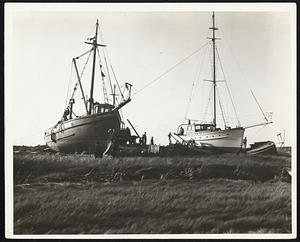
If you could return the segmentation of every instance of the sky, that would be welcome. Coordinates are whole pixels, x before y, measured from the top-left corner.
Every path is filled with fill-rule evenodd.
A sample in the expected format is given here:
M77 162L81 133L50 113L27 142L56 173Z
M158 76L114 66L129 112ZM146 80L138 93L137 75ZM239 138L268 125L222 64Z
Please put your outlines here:
M126 82L133 84L134 90L133 100L122 109L124 119L129 119L140 134L146 131L149 137L153 136L156 143L164 144L168 142L167 133L176 131L179 124L186 122L185 118L202 119L206 108L209 91L209 83L202 80L210 78L210 68L204 57L209 58L209 50L207 45L149 86L143 88L175 65L207 43L210 32L212 11L216 11L217 37L221 38L217 45L225 73L225 77L218 68L217 79L226 81L231 90L240 121L243 126L264 122L263 117L250 92L251 87L264 112L273 112L272 119L274 123L263 128L246 129L246 135L249 143L267 140L278 142L276 135L284 130L286 134L286 146L294 143L296 135L296 84L295 15L289 6L277 6L257 8L238 5L182 5L177 8L172 5L145 5L121 4L112 6L108 4L62 4L6 4L5 9L5 132L7 140L14 144L23 145L31 145L44 144L43 135L45 130L55 124L60 119L65 107L67 95L75 82L74 72L71 76L71 60L90 48L83 42L93 36L96 19L100 21L101 34L118 80L122 85ZM235 117L224 83L220 82L218 86L224 110L228 111L227 118L234 126ZM222 126L221 111L218 106L217 122ZM90 80L90 75L82 81L87 87ZM191 89L194 84L193 97L189 103ZM206 119L212 114L209 107Z

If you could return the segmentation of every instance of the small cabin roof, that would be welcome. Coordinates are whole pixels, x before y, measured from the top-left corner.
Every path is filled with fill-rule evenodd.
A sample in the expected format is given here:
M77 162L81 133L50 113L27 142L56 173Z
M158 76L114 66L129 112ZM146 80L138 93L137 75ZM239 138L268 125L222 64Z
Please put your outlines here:
M214 126L214 124L208 123L203 123L199 124L194 124L197 125L206 127L213 126Z
M94 103L94 106L102 107L107 108L114 108L114 106L110 104L106 103Z

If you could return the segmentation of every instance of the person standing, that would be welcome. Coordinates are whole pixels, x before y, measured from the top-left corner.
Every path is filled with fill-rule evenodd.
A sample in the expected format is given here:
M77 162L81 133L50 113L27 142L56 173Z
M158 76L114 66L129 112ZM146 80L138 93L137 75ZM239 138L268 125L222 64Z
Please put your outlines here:
M245 150L247 146L247 137L245 137L243 141L244 146Z
M171 132L169 132L168 137L169 141L169 145L173 144L172 143L171 138L171 135L172 137Z
M152 135L150 142L151 145L154 145L154 140Z
M147 138L146 133L145 131L142 137L142 143L145 144L147 143Z

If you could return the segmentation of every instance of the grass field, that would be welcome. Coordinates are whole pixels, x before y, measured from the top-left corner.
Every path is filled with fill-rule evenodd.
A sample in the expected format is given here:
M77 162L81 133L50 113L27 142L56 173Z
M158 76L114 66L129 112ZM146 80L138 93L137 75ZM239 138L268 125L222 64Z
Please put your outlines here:
M150 157L127 157L108 159L98 159L88 156L22 152L14 154L14 234L76 234L83 233L87 234L166 233L291 233L291 186L289 177L284 175L283 171L285 167L290 167L290 157L280 156L252 157L244 155L227 154L198 157L174 157L170 158Z

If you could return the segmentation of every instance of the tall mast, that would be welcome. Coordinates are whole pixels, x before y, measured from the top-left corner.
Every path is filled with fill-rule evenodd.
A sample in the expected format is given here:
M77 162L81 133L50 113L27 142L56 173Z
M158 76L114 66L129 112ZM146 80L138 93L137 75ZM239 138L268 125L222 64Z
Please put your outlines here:
M212 39L213 45L213 106L214 104L213 111L213 124L216 128L216 74L215 57L215 39L216 41L215 34L215 30L217 30L217 28L215 26L215 20L214 11L212 16L213 20L213 27L211 28L213 31L213 35Z
M92 111L94 101L93 98L94 85L95 69L96 55L97 47L98 43L97 45L98 26L98 18L96 24L96 28L95 37L93 39L93 58L92 75L91 83L90 96L90 103L89 112L87 113L91 114L91 109Z

